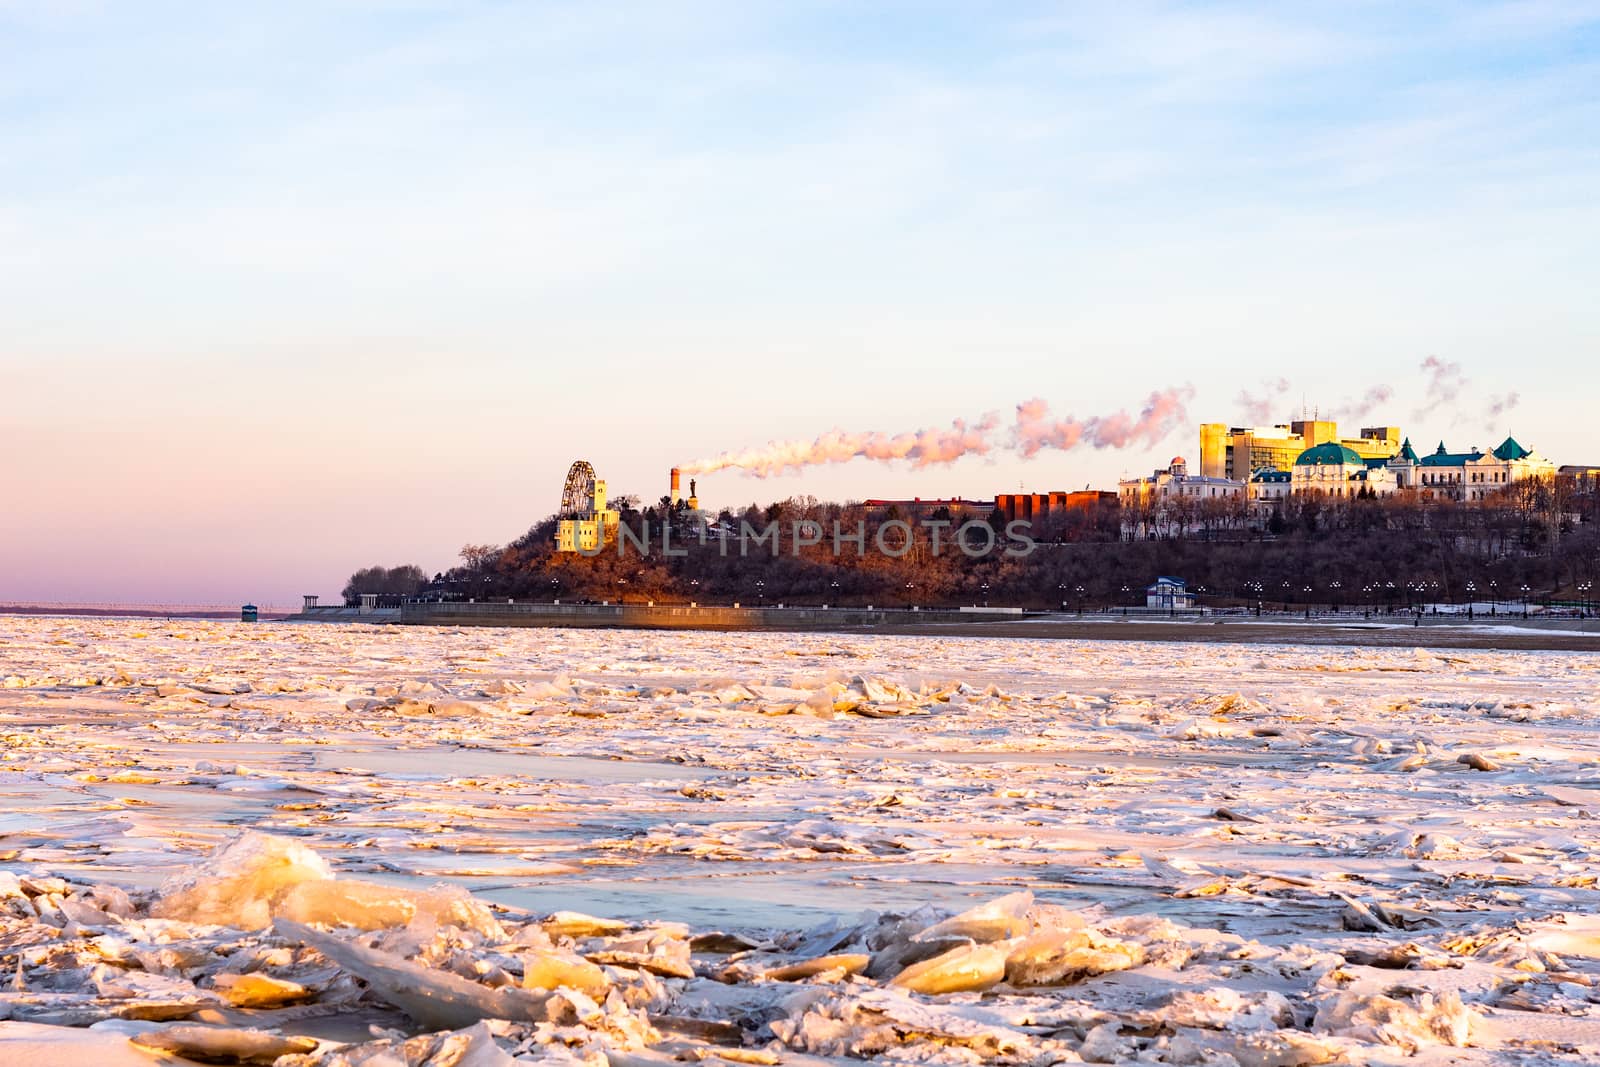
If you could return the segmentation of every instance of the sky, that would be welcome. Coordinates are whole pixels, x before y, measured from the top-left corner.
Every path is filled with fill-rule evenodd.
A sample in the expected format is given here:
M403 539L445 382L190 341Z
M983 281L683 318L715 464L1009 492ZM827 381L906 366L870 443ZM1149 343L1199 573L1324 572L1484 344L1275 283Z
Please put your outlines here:
M505 543L556 509L567 466L587 458L615 494L662 495L671 465L830 431L902 433L997 414L1004 427L1030 399L1082 419L1137 412L1153 390L1186 389L1185 414L1166 435L1120 447L1006 449L932 466L859 459L761 479L726 469L699 479L709 507L785 498L925 497L1104 487L1195 450L1198 423L1351 411L1372 388L1393 394L1362 422L1400 425L1418 444L1491 447L1509 433L1557 462L1600 463L1594 394L1600 333L1600 6L1590 2L1260 4L839 2L456 3L294 0L266 5L0 0L0 600L283 604L337 592L353 569L375 563L449 567L463 543ZM1442 403L1428 358L1454 369L1454 397Z

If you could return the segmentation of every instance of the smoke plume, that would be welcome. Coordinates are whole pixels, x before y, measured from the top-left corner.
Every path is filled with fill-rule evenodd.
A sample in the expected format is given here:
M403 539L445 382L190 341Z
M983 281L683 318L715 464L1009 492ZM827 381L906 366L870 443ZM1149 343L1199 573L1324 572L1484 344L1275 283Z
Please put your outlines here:
M880 461L905 460L915 469L952 463L966 455L987 455L993 447L991 438L999 425L999 415L991 413L972 425L958 418L948 429L933 428L895 434L876 431L851 433L832 429L810 441L796 440L769 443L766 447L726 453L681 466L684 473L701 474L736 468L761 479L815 465L844 463L860 457Z
M904 461L914 469L950 464L968 455L983 456L1000 449L1030 458L1045 449L1068 450L1085 444L1097 448L1124 448L1136 444L1153 445L1187 420L1186 404L1194 392L1191 385L1152 392L1137 415L1125 411L1085 418L1053 417L1045 400L1035 398L1017 405L1014 423L1001 439L1002 419L993 412L972 423L958 419L947 428L930 428L895 434L878 431L854 432L832 430L813 439L772 442L763 447L724 453L681 466L685 474L702 474L734 469L763 479L812 466L843 463L859 458L880 461Z
M1128 447L1135 444L1154 445L1187 420L1186 402L1193 396L1193 386L1185 386L1152 392L1136 418L1125 411L1080 420L1072 417L1057 419L1051 417L1046 401L1036 398L1019 404L1010 446L1024 457L1032 457L1045 448L1068 450L1086 443L1097 449Z
M1346 400L1338 406L1337 410L1341 417L1357 420L1363 419L1379 407L1389 402L1393 396L1393 390L1389 386L1379 385L1368 389L1361 397Z
M1290 382L1285 378L1263 380L1261 396L1255 395L1246 390L1241 390L1236 401L1248 420L1254 424L1269 424L1273 418L1278 399L1290 390Z
M1440 408L1455 403L1466 384L1460 364L1455 362L1445 361L1430 355L1419 366L1427 377L1423 405L1416 411L1416 417L1420 418Z
M1513 390L1497 397L1491 397L1486 413L1487 417L1492 419L1508 412L1517 406L1520 400L1519 394Z

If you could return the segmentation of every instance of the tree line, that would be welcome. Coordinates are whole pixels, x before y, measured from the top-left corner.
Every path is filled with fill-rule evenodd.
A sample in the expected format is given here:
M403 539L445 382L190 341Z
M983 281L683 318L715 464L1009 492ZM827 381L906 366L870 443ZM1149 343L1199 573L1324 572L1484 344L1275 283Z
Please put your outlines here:
M506 545L466 545L459 565L424 580L405 567L412 589L361 589L358 571L345 595L377 591L449 598L678 603L912 606L990 605L1094 608L1142 603L1143 589L1159 574L1182 576L1211 603L1404 607L1413 603L1522 598L1590 598L1600 555L1600 507L1593 489L1557 477L1515 483L1484 501L1466 502L1404 494L1382 497L1289 496L1264 513L1239 500L1185 500L1089 508L1044 519L1028 527L1032 550L1019 553L998 510L977 516L938 510L920 514L798 497L702 517L664 499L644 509L627 496L616 502L631 530L650 529L647 551L612 546L592 557L554 551L555 515L543 520ZM992 529L997 547L976 559L952 546L955 529L974 520ZM841 531L861 531L864 551L833 539L836 523ZM772 532L753 547L737 548L738 531ZM661 552L662 528L671 528L672 556Z

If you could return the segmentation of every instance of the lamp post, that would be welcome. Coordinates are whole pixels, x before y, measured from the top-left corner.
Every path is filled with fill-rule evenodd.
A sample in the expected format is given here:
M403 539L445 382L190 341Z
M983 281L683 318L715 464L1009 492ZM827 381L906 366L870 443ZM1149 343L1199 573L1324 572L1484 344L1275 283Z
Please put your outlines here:
M755 584L758 596L758 607L764 608L764 595L765 584L764 580L758 579Z
M690 583L691 591L691 602L696 605L698 604L698 589L701 582L697 579L691 579Z
M840 587L840 583L835 579L830 582L830 588L832 595L832 600L835 607L837 607L838 595L838 591Z
M1282 581L1283 601L1283 609L1286 614L1289 609L1289 603L1291 586L1288 580Z
M1526 583L1522 583L1520 587L1522 598L1522 616L1524 619L1528 618L1529 611L1528 598L1530 590L1530 586Z
M905 584L906 598L908 607L915 607L911 602L913 598L914 583L908 580Z
M1331 584L1331 598L1334 613L1337 614L1339 610L1340 600L1340 592L1342 588L1342 582L1336 579Z
M1309 620L1311 613L1311 602L1312 586L1308 584L1303 587L1303 592L1305 596L1305 617Z
M1587 618L1589 613L1590 604L1589 599L1590 590L1592 589L1592 581L1586 580L1579 583L1577 588L1580 594L1580 609L1582 617Z
M990 584L986 581L980 585L983 601L983 605L986 609L989 605L989 601L988 597L990 588Z
M1124 601L1123 614L1126 619L1128 613L1128 606L1127 601L1130 599L1131 589L1130 585L1125 584L1121 587Z
M1469 580L1466 584L1466 589L1468 596L1468 611L1469 619L1473 618L1476 587L1475 581Z
M1067 586L1064 582L1057 586L1061 609L1064 613L1067 609L1067 600L1066 596Z
M1491 579L1489 583L1489 589L1491 597L1491 616L1497 615L1498 597L1498 584L1496 580Z
M1084 608L1084 602L1085 588L1081 583L1075 586L1075 592L1078 599L1078 614L1082 616Z
M552 600L553 603L558 602L561 582L557 577L550 580Z
M619 590L618 599L619 604L625 603L626 589L628 582L627 577L622 577L618 579Z

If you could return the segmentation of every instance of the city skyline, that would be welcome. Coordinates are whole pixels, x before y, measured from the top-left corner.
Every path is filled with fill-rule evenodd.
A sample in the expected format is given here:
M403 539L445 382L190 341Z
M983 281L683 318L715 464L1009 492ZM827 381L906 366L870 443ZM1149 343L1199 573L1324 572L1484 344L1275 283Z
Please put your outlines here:
M1510 434L1559 463L1600 463L1586 392L1600 334L1593 249L1600 234L1597 14L1580 4L1313 5L1284 11L1242 5L964 8L743 5L283 5L268 12L26 4L0 6L0 358L9 395L0 419L9 520L0 529L0 598L267 601L335 591L353 569L378 562L444 569L462 543L508 540L553 511L567 465L588 458L616 493L660 496L669 466L838 430L891 435L1001 414L1037 396L1063 417L1136 413L1152 391L1190 386L1186 420L1154 443L973 457L924 469L858 460L761 480L726 471L698 476L710 508L802 494L834 499L1108 488L1196 449L1198 423L1288 422L1306 403L1347 425L1400 425L1418 449L1492 447ZM1393 392L1363 420L1342 416L1380 386Z

